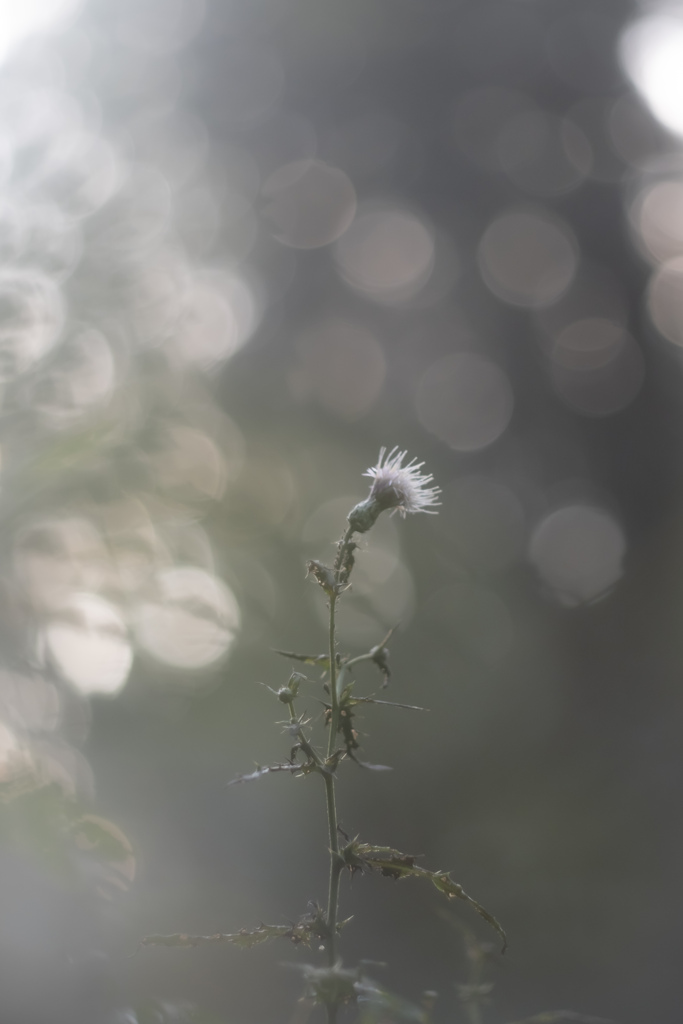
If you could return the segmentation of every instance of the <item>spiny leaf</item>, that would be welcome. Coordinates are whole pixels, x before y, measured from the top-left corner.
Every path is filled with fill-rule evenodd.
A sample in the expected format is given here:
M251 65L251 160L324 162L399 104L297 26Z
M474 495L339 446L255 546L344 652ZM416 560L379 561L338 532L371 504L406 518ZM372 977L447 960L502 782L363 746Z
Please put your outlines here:
M319 914L304 916L298 923L290 925L270 925L262 924L251 930L243 929L235 933L217 933L210 935L191 935L184 933L165 935L151 935L141 939L141 945L146 946L156 945L160 946L186 948L203 945L221 943L230 943L246 950L276 938L285 938L297 945L302 944L310 947L314 941L319 942L322 937L323 920ZM342 928L351 918L338 924L338 929Z
M275 654L276 653L291 660L295 660L307 664L316 665L324 669L329 669L329 657L327 654L313 655L301 654L277 649L273 649Z
M355 697L350 699L350 703L354 704L376 704L395 707L403 709L421 711L427 711L428 709L422 707L378 699L371 697Z
M226 784L229 786L245 782L254 781L269 773L280 772L301 773L306 774L316 766L309 762L302 764L285 762L263 767L258 766L252 773L238 775Z
M342 851L342 855L350 871L362 870L366 867L379 869L383 875L396 879L407 877L423 878L429 881L448 898L456 898L467 902L500 936L503 942L502 950L503 954L507 947L507 938L504 930L496 918L480 904L466 893L461 885L453 881L448 872L431 871L416 864L414 855L405 854L392 848L361 843L354 841ZM544 1024L538 1021L533 1024Z
M382 642L371 649L372 660L382 675L383 679L382 687L384 688L388 685L391 675L388 662L389 652L386 646L396 628L392 627L387 634Z

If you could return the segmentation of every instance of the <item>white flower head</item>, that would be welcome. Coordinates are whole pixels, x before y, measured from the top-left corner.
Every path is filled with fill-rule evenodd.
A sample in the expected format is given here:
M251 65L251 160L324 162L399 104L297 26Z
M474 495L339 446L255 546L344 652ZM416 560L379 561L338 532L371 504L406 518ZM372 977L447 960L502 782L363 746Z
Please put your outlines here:
M382 448L376 465L368 469L364 475L370 477L373 481L368 498L353 509L348 518L352 528L358 532L366 532L374 523L382 511L399 512L404 518L407 513L425 512L436 515L435 506L439 505L440 487L428 486L433 480L433 475L421 473L423 462L417 463L415 459L404 465L407 452L394 447L387 456L387 448Z

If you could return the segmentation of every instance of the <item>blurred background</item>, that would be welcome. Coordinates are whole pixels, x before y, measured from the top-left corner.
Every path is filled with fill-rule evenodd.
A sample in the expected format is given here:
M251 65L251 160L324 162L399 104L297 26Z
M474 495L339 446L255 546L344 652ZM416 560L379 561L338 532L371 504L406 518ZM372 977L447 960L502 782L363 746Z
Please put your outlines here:
M423 855L425 866L446 869L506 925L511 949L491 962L491 1024L561 1007L630 1024L679 1022L683 642L681 463L683 436L683 3L654 0L34 0L0 5L0 844L2 1024L162 1024L192 1019L237 1024L292 1021L302 978L282 964L312 959L293 947L134 950L147 933L228 931L289 922L326 897L327 843L321 786L281 775L226 789L234 775L287 756L281 707L260 683L282 686L290 669L271 649L325 650L325 600L303 573L306 558L328 559L381 447L398 445L424 461L444 491L439 517L384 518L367 538L339 618L341 649L360 654L394 626L390 699L430 707L429 715L369 707L360 721L363 758L395 767L392 773L342 771L339 818L347 833ZM344 959L385 961L376 978L413 1002L425 988L438 991L437 1022L465 1020L455 986L468 978L459 923L489 941L485 925L460 904L444 919L438 893L372 876L343 885ZM312 669L303 704L316 715L320 690ZM358 673L361 692L376 691L378 679Z

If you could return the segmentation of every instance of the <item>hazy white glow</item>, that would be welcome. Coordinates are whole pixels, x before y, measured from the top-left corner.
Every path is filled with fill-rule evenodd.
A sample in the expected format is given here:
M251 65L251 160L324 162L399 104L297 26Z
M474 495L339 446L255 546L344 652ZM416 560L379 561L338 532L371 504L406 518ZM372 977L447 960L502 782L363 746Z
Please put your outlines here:
M157 577L157 595L141 602L133 614L138 643L152 656L164 664L185 668L197 669L211 664L224 655L232 645L240 626L240 609L233 592L220 580L201 569L191 566L179 566L162 571Z
M45 31L74 14L80 4L80 0L0 0L0 61L4 60L10 48L25 36L35 32Z
M83 593L73 595L53 617L44 630L42 638L45 649L54 667L80 694L87 695L97 693L114 695L125 685L132 663L132 652L123 618L116 607L97 595Z
M621 56L625 69L655 115L667 129L683 135L683 18L672 14L658 14L638 20L626 30L621 41Z

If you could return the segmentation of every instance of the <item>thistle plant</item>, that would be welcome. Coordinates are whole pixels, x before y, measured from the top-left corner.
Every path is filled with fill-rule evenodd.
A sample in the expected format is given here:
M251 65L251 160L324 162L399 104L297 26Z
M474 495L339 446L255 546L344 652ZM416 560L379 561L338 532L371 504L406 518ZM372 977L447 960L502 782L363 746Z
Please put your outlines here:
M375 871L391 879L416 878L432 883L447 899L464 901L497 931L505 951L506 936L497 919L467 893L446 871L429 869L417 863L418 857L387 846L349 838L340 828L337 815L336 788L341 767L350 764L362 770L383 770L384 766L368 763L359 757L360 744L353 720L358 706L368 704L392 705L374 695L357 695L353 670L364 661L375 667L385 688L390 678L388 646L393 630L368 651L352 656L338 651L336 620L337 607L349 591L358 548L355 536L369 531L383 512L404 516L420 512L436 515L440 490L416 460L406 462L407 453L394 448L388 453L383 447L376 464L364 474L373 480L367 498L351 509L332 566L315 559L307 562L307 573L316 581L327 601L329 624L326 651L318 654L276 651L297 666L282 687L270 688L288 715L282 724L291 744L287 758L238 777L232 783L247 782L275 772L287 772L296 777L318 776L323 782L327 820L329 882L326 905L314 904L292 925L267 925L210 935L151 935L141 941L143 945L192 946L225 941L247 948L278 937L324 952L324 963L302 966L305 988L303 1007L323 1006L328 1024L336 1024L341 1007L354 1006L361 1021L410 1019L425 1022L429 1019L429 1001L417 1008L386 992L367 975L364 967L346 967L341 957L340 934L347 921L340 914L340 885L343 874ZM301 670L309 665L320 673L323 713L317 723L297 710L301 687L308 680ZM412 706L398 703L398 707L421 710ZM323 727L328 735L317 735Z

